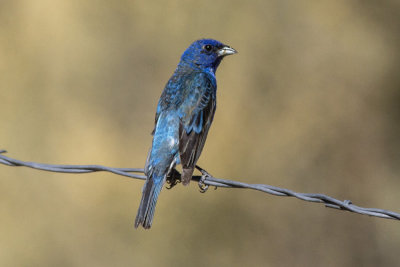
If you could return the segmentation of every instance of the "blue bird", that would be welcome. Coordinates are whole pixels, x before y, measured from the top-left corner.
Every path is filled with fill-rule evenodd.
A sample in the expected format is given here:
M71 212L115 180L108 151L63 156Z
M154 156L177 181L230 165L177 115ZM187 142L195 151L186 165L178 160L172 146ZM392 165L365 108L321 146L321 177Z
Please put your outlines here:
M213 120L216 107L216 93L217 85L215 73L221 61L225 56L237 53L234 49L218 41L211 39L202 39L194 42L185 50L174 73L167 83L158 103L155 119L152 146L146 161L145 172L147 179L142 190L142 196L135 223L135 228L141 225L146 229L150 228L152 224L156 203L160 192L170 171L178 164L182 165L182 173L181 180L184 185L189 184L198 159L201 153L210 127Z

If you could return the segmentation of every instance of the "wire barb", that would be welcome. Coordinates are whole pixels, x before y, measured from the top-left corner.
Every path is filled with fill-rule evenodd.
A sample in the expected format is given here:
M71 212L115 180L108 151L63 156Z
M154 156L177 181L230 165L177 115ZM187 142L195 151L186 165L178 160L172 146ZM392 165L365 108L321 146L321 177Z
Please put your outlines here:
M243 188L255 190L270 194L276 196L285 196L294 197L304 201L318 203L322 203L327 207L351 212L360 214L389 219L400 220L400 214L395 212L381 209L371 208L365 208L354 205L350 200L346 200L342 201L323 194L313 193L298 193L291 190L264 184L250 184L223 179L215 178L206 171L198 166L195 167L203 174L200 176L193 176L191 180L198 181L200 192L205 193L209 186L229 188ZM45 171L65 173L86 173L104 171L131 178L146 180L146 176L132 173L144 173L144 169L138 168L114 168L98 165L63 165L47 164L31 162L27 162L15 159L5 156L6 150L0 150L0 163L7 166L23 166ZM179 172L173 169L167 178L168 189L173 187L181 181Z

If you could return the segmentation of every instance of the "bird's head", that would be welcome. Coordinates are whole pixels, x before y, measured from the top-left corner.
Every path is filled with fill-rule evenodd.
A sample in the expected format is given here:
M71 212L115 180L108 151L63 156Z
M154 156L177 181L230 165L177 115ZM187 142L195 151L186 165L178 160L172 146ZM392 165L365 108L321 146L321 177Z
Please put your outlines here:
M202 39L194 42L189 46L183 54L181 58L181 63L186 64L203 69L209 69L215 72L223 57L237 53L236 50L218 41L211 39Z

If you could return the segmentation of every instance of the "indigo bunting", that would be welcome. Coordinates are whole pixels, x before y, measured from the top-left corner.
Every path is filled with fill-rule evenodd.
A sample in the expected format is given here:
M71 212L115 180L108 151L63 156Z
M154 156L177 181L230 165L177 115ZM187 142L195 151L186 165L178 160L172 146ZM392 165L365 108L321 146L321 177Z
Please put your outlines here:
M146 161L145 172L147 178L142 191L142 196L135 222L135 228L141 225L146 229L150 228L152 224L156 203L160 192L170 171L178 164L182 164L182 173L181 178L183 185L189 184L197 161L202 151L210 127L213 120L216 107L216 92L217 86L215 73L221 61L225 56L237 53L234 49L218 41L211 39L202 39L194 42L185 50L174 73L167 83L159 100L156 112L152 145Z

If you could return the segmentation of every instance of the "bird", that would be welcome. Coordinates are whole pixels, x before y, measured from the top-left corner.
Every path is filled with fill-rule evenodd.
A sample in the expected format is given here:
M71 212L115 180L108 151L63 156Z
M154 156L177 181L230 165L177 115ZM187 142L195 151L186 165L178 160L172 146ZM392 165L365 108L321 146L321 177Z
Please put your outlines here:
M163 90L156 109L155 122L152 144L146 160L145 169L146 180L142 190L142 197L135 221L135 229L142 225L146 230L151 227L158 197L169 173L174 169L177 164L181 164L182 168L181 180L183 185L188 185L192 177L193 172L204 146L207 135L213 120L216 107L216 94L217 84L215 73L222 60L226 56L236 54L237 50L214 39L200 39L193 42L184 52L181 57L176 69Z

